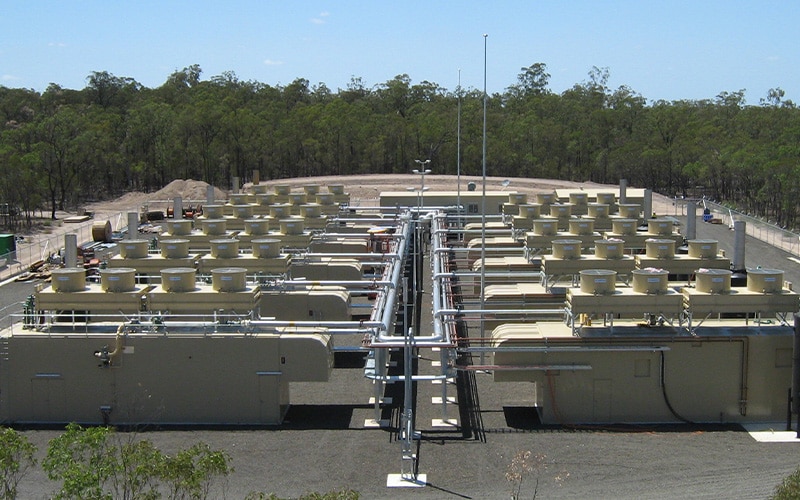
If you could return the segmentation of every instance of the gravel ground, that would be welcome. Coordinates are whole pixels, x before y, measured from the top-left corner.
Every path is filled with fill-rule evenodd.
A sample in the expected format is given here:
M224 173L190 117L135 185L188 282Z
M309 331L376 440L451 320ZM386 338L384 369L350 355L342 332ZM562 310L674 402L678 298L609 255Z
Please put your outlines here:
M474 374L478 400L473 408L449 406L448 416L458 417L462 427L443 431L431 426L431 419L441 417L441 406L431 404L432 396L441 396L441 387L421 381L416 388L416 427L421 433L418 450L419 472L427 475L427 485L422 488L386 488L387 475L401 472L401 443L397 440L398 404L402 399L402 385L390 386L386 393L395 399L382 409L382 417L392 420L392 429L364 429L364 421L376 415L368 401L373 390L356 360L341 355L329 383L292 385L292 405L283 425L271 428L236 430L182 429L148 430L140 435L168 453L201 441L230 453L235 472L211 494L213 498L239 499L256 490L288 498L311 492L350 488L371 499L509 498L512 486L504 477L515 453L523 450L542 455L541 464L522 483L521 497L558 498L668 499L673 498L767 498L777 484L800 464L798 443L759 443L737 426L628 426L580 428L544 428L536 425L527 384L494 383L488 374ZM786 278L800 283L797 266L786 265L786 255L766 249L748 237L748 265L757 260L764 266L788 269ZM20 499L49 498L56 488L38 467L22 482ZM23 301L32 291L33 283L13 283L0 287L0 307ZM723 227L698 224L698 238L718 238L721 248L732 253L732 233ZM60 433L56 430L26 430L26 435L38 446L40 459L44 454L48 441ZM434 373L430 362L437 354L423 349L417 361L420 373ZM456 395L458 389L453 384L447 395Z

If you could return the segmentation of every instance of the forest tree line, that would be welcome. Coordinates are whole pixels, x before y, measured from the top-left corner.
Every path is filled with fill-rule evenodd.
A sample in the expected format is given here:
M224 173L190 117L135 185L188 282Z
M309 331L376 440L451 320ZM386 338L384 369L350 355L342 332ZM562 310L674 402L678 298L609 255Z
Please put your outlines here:
M234 176L247 182L256 168L265 179L323 175L409 173L419 159L428 159L435 174L457 174L459 113L462 175L481 175L484 96L487 112L487 172L490 176L547 178L617 184L620 179L671 196L705 196L769 218L788 228L800 227L800 111L779 87L772 89L755 104L747 104L744 90L722 92L713 99L651 102L627 86L610 89L608 68L592 68L585 80L558 94L550 90L546 65L537 62L520 71L519 78L502 92L485 96L482 90L472 88L449 90L427 80L414 84L405 73L371 87L355 76L344 89L333 90L302 78L278 87L240 79L230 71L203 81L197 64L172 73L158 88L146 88L133 79L101 71L89 74L85 89L71 90L52 83L44 92L0 86L0 204L7 204L23 224L37 211L71 209L93 200L115 197L130 190L152 192L177 179L199 179L226 189Z

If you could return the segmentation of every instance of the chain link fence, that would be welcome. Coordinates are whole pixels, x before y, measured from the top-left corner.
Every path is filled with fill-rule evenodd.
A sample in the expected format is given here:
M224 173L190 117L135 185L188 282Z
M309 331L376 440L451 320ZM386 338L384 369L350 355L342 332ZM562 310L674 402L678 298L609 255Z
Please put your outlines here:
M110 217L96 218L77 223L69 223L62 220L52 221L51 232L22 237L16 241L16 250L10 254L0 255L0 282L1 282L27 272L33 264L42 261L46 261L64 247L64 235L73 233L77 235L77 240L79 244L93 240L92 229L95 223L105 224L107 220L115 231L124 230L127 226L127 213L119 213Z
M709 210L711 218L719 221L732 229L734 220L745 221L746 233L751 236L783 250L794 256L800 256L800 234L782 228L768 220L748 215L707 199L690 200L677 198L673 198L674 215L686 216L688 202L696 201L698 208L698 216L702 216L705 209Z

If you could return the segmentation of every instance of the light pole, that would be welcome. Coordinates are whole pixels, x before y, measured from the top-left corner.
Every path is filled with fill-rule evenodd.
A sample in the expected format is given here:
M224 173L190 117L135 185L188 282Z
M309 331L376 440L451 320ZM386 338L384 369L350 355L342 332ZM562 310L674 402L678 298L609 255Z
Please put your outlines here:
M424 201L425 181L425 175L430 174L432 170L423 168L431 162L430 158L425 160L415 160L416 163L420 165L420 170L414 169L412 172L421 176L421 183L419 204L420 212L424 205Z
M484 73L483 106L483 124L482 157L482 227L481 236L482 240L481 251L481 260L480 297L481 319L480 323L481 327L481 346L484 346L485 328L484 312L485 308L485 284L486 254L486 162L487 140L487 42L488 34L484 34ZM480 360L481 364L484 364L484 353L482 350Z
M461 208L461 199L460 195L461 191L460 185L461 155L461 68L458 71L458 85L457 96L458 100L457 115L457 212L459 216L459 220L460 222Z

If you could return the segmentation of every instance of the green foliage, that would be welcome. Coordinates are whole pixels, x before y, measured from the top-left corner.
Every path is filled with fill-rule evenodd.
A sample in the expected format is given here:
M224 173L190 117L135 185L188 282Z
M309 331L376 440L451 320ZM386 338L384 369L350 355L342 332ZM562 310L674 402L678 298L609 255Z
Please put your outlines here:
M203 499L208 497L210 487L214 479L218 476L228 476L233 470L229 465L230 457L226 452L222 451L211 450L207 444L200 443L179 452L174 456L165 458L161 472L161 476L167 485L169 492L168 499Z
M29 469L36 464L35 454L36 448L26 437L9 428L0 428L0 487L0 499L9 500L17 498L18 485Z
M101 70L89 74L86 89L69 90L52 83L44 93L0 87L0 164L10 167L0 169L0 202L9 202L28 214L37 209L75 208L97 195L113 197L131 190L153 191L178 178L194 178L227 189L233 175L247 182L256 167L264 179L303 176L410 172L416 159L430 159L434 174L456 174L456 110L461 103L461 161L463 175L479 175L482 162L483 91L472 88L449 91L430 81L416 83L405 73L371 87L355 76L346 89L330 90L323 82L313 85L304 77L276 87L240 79L230 71L203 81L201 68L195 64L170 75L160 87L148 90L129 77L119 77ZM503 93L487 97L487 172L496 177L534 176L616 184L623 177L631 184L669 195L704 195L717 200L728 200L745 211L756 212L787 226L800 226L800 207L795 179L800 159L800 111L779 87L770 90L757 107L747 105L744 90L724 91L710 99L650 102L628 86L609 88L610 69L591 67L585 80L558 94L551 91L546 64L535 62L524 68Z
M357 500L361 497L358 492L351 490L343 490L338 492L316 493L316 492L303 495L297 499L299 500ZM282 499L273 494L257 493L250 493L245 498L245 500L282 500Z
M228 476L233 470L230 464L230 456L224 451L212 450L207 444L199 443L172 456L165 455L146 440L136 440L134 436L125 438L107 427L95 427L85 428L73 423L68 426L65 433L50 441L46 457L42 464L50 479L62 483L54 498L63 499L162 499L162 490L167 490L167 499L204 499L209 498L211 488L216 478Z
M774 494L771 498L774 500L795 500L800 498L800 468L799 468L784 479L780 485L776 486Z
M107 441L112 429L105 427L84 428L74 423L68 426L65 433L51 440L48 446L47 454L42 465L50 480L61 481L61 487L54 498L61 499L79 498L86 499L112 499L111 493L105 489L107 482L114 473L112 457Z

